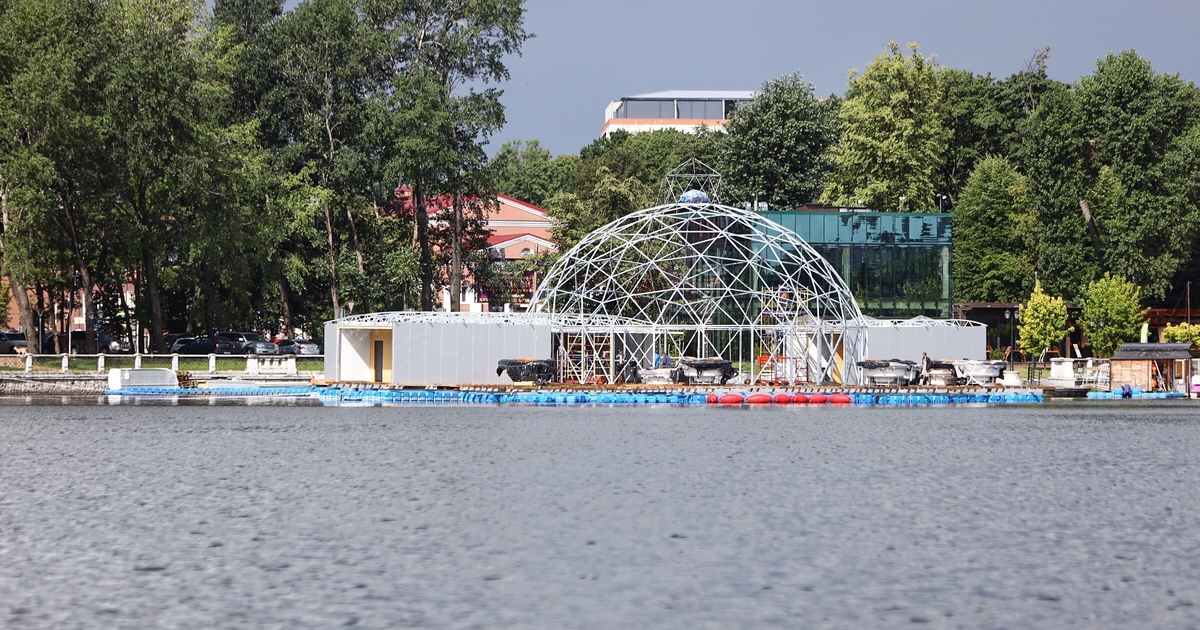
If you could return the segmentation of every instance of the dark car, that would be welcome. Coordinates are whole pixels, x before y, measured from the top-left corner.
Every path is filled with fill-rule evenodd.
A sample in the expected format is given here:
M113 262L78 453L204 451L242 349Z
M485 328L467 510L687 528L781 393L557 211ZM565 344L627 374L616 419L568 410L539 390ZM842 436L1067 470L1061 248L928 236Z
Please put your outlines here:
M219 337L202 336L193 338L185 337L178 340L172 347L172 352L180 354L239 354L241 350L236 342Z
M317 355L321 353L321 349L319 345L311 341L290 339L282 339L275 342L278 346L280 354L313 355Z
M27 341L23 333L14 331L0 332L0 354L13 354L23 352L27 345Z
M215 335L217 337L229 340L237 343L240 349L239 352L246 354L279 354L280 350L278 346L262 334L250 332L234 332L220 332Z
M103 332L96 332L97 353L110 354L130 353L132 349L128 341L115 338ZM86 353L87 348L85 331L70 331L70 354Z

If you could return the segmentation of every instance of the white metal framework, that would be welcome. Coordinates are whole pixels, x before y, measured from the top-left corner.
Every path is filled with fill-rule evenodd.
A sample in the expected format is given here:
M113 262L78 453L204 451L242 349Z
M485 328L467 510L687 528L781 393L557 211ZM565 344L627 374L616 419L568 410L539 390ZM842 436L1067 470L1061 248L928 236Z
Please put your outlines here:
M714 204L673 203L635 212L594 231L558 259L534 294L530 309L556 316L558 360L566 380L615 382L622 362L633 360L645 368L658 357L719 357L732 362L739 381L855 382L865 342L863 320L854 297L836 271L795 233L750 211Z

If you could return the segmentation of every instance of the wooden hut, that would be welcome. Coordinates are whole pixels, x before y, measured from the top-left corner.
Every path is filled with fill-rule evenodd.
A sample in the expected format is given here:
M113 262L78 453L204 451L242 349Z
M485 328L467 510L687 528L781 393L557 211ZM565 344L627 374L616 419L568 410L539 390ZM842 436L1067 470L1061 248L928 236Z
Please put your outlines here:
M1121 345L1116 354L1112 357L1110 367L1110 386L1114 392L1125 384L1147 391L1167 391L1188 392L1195 368L1195 359L1200 359L1200 351L1185 343L1126 343Z

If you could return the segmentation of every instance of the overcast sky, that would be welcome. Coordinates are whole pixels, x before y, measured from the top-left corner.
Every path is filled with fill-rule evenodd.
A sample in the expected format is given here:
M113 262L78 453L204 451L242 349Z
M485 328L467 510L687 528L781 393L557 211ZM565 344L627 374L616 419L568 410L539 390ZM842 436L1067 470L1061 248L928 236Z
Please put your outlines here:
M607 103L620 97L666 90L755 90L768 80L799 70L821 96L843 93L850 68L862 69L891 41L920 43L921 53L936 55L942 65L1005 78L1020 70L1039 48L1051 45L1049 71L1053 79L1070 82L1094 71L1096 60L1108 53L1134 48L1160 72L1178 73L1187 81L1200 81L1200 0L527 0L526 29L536 37L525 44L522 56L508 59L512 78L503 85L508 124L491 142L492 153L505 141L537 139L555 154L574 153L598 136Z

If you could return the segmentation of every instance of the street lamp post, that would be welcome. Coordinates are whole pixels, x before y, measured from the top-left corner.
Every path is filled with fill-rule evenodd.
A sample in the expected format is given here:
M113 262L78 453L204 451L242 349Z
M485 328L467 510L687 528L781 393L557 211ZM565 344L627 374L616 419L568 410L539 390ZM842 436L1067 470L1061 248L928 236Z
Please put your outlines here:
M1006 321L1010 330L1010 343L1008 355L1009 365L1010 372L1013 368L1014 337L1012 321L1012 311L1007 309L1004 313Z

